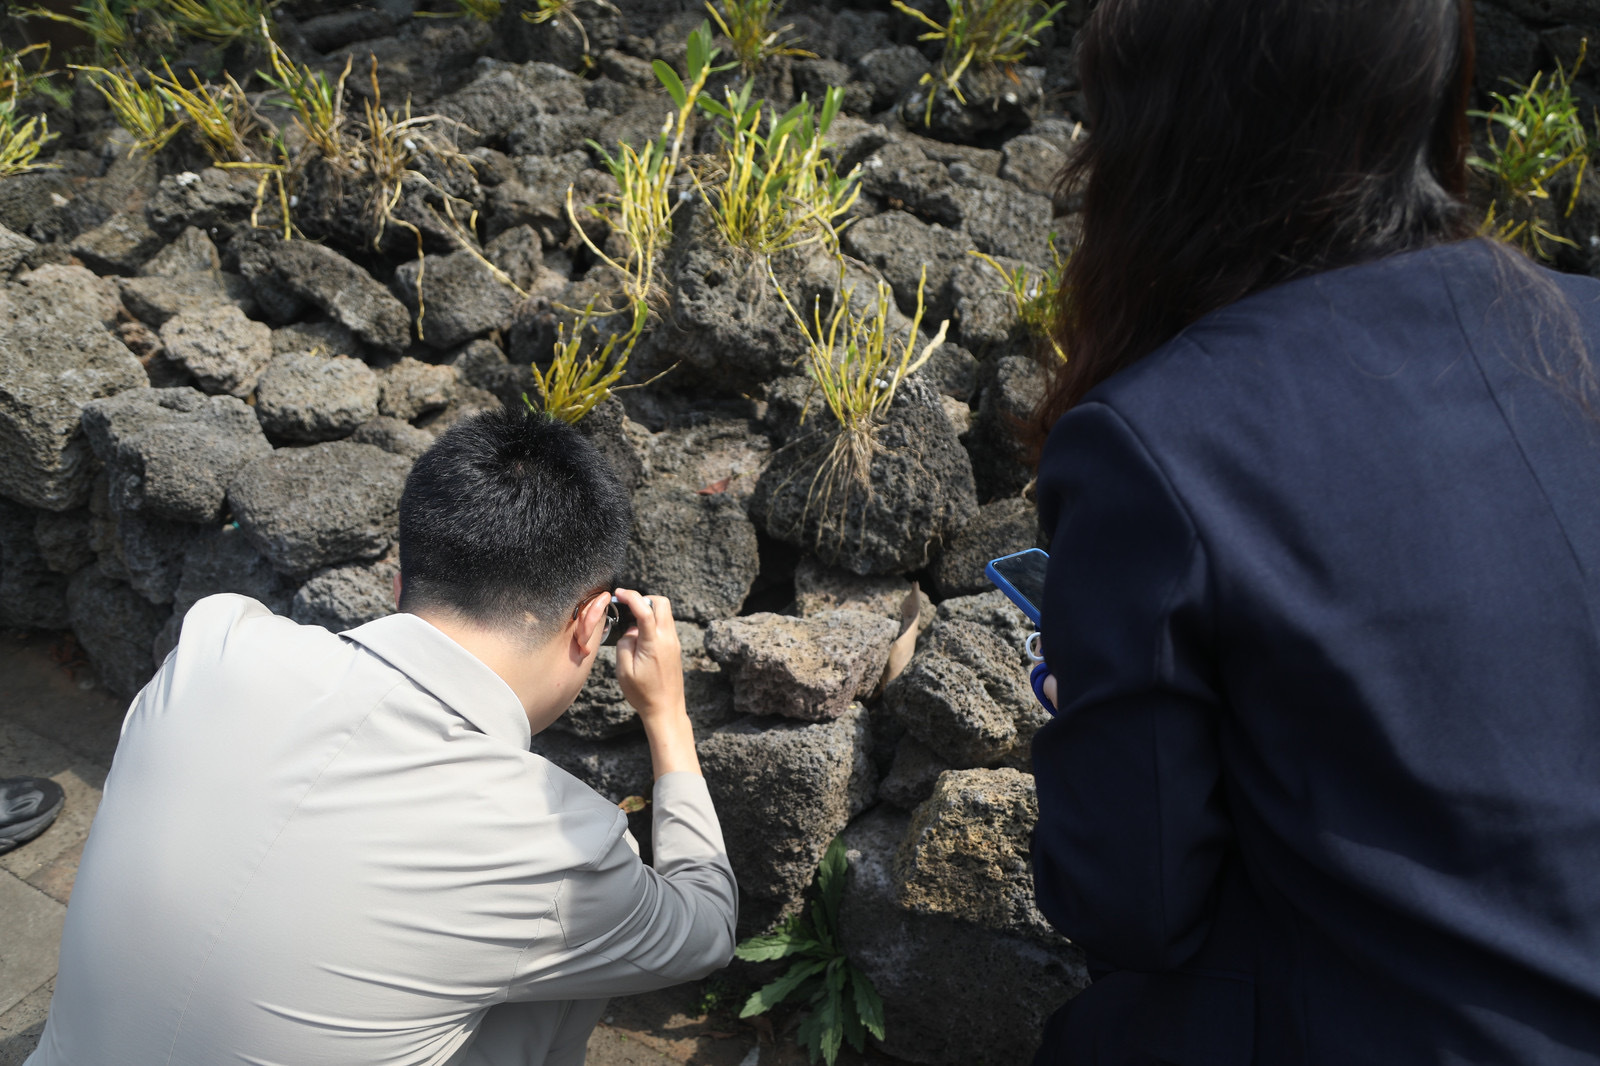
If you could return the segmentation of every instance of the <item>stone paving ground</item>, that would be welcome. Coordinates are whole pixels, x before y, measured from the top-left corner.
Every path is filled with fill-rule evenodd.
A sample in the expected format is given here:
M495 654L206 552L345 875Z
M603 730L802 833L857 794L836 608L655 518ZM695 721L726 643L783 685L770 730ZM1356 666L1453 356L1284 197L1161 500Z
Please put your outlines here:
M48 776L66 792L66 808L45 834L0 858L0 1066L19 1066L36 1047L48 1010L56 970L59 939L78 863L117 742L125 705L94 685L92 673L69 637L0 632L0 776ZM723 1003L737 1001L725 981L712 981L614 1001L589 1044L589 1066L802 1066L807 1059L786 1034L797 1018L737 1020L727 1007L705 1013L705 998L721 990ZM843 1066L893 1062L879 1055L857 1056L846 1050L839 1061Z

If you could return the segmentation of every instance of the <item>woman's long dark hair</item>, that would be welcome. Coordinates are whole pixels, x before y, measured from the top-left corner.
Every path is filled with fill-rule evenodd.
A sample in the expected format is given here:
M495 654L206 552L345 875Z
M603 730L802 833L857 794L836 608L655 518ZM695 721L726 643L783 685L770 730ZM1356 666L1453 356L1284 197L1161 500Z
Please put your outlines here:
M1472 231L1464 206L1469 135L1465 111L1473 75L1472 0L1104 0L1081 31L1079 61L1090 134L1063 177L1063 188L1082 192L1082 236L1066 268L1058 308L1057 337L1068 356L1039 411L1042 432L1098 383L1150 353L1199 317L1259 290L1310 273L1467 236Z

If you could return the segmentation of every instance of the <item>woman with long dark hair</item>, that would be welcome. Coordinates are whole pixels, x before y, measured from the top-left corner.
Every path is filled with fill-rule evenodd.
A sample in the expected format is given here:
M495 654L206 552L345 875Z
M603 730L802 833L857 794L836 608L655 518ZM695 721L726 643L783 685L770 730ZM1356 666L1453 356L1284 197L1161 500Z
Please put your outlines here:
M1039 1062L1220 1064L1596 1064L1600 1054L1600 408L1593 402L1588 338L1600 336L1600 282L1552 274L1482 239L1464 202L1473 30L1468 0L1103 0L1081 33L1080 67L1091 135L1068 176L1083 195L1082 237L1065 275L1058 338L1069 356L1046 402L1037 499L1052 551L1041 628L1058 715L1033 741L1040 810L1033 848L1039 907L1087 953L1097 981L1050 1022Z

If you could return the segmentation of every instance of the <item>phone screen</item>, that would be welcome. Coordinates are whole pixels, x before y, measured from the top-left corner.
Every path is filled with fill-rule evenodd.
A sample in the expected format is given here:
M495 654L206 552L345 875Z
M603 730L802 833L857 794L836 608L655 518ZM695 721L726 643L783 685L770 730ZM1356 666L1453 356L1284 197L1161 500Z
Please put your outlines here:
M1046 571L1049 558L1048 554L1038 549L1034 549L992 561L995 571L1032 605L1035 618L1039 614L1043 599Z

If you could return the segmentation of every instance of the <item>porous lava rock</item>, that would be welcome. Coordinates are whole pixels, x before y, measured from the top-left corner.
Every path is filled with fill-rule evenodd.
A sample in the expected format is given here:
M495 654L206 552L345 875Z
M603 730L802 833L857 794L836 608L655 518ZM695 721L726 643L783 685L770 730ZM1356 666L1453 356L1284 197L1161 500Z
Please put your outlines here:
M399 572L398 560L391 557L368 563L357 563L328 568L312 576L295 594L289 610L290 617L301 624L321 626L335 633L350 629L395 612L394 581Z
M83 429L109 477L110 505L116 514L138 513L179 522L208 523L221 518L228 485L235 473L248 462L272 451L251 408L233 396L208 396L192 388L138 388L84 405Z
M270 244L266 249L266 260L277 282L295 296L319 308L331 318L345 326L364 342L380 350L398 352L406 347L411 337L410 318L404 305L362 268L329 247L306 241L287 241Z
M245 397L253 391L261 374L271 359L271 330L266 324L249 319L235 306L220 304L188 308L176 313L161 326L160 336L169 358L195 377L202 391Z
M1006 356L996 363L993 379L986 385L969 439L973 470L984 490L984 500L1019 495L1034 477L1028 450L1023 440L1023 431L1043 396L1047 385L1047 373L1035 360L1021 356Z
M1035 937L1000 931L964 919L909 910L901 903L901 887L894 874L894 855L910 829L908 817L883 805L854 822L843 834L850 864L841 909L841 940L848 957L867 974L884 1003L886 1039L879 1044L884 1052L907 1061L942 1066L965 1066L972 1063L1025 1063L1032 1060L1047 1018L1089 982L1083 954L1060 939L1047 943Z
M33 512L20 505L0 498L0 627L23 629L61 629L69 624L66 596L67 578L50 566L35 537L36 525Z
M914 810L909 828L894 858L894 872L903 905L919 913L944 915L1053 942L1060 938L1035 906L1030 851L1030 833L1039 816L1033 776L1011 768L951 770L940 775L929 798Z
M122 302L133 316L157 331L176 315L187 312L205 315L230 304L245 316L255 312L256 304L251 285L238 275L209 270L118 279Z
M235 517L253 544L282 573L300 576L348 561L377 558L390 548L397 534L398 505L410 461L369 445L338 441L299 448L281 448L244 466L229 485L228 498Z
M421 342L441 352L454 348L499 327L509 319L515 303L515 292L497 277L473 254L464 250L444 256L433 256L401 265L395 272L396 287L412 313L424 310L419 326Z
M806 724L747 718L728 724L701 740L699 749L706 780L720 816L728 854L743 894L760 905L741 915L741 926L758 927L798 903L831 839L872 802L876 781L867 711L858 704L833 721Z
M22 264L29 255L38 247L36 242L0 224L0 274L8 274Z
M72 243L71 252L98 274L132 275L146 261L162 248L164 241L149 225L142 211L124 211L116 214L100 225L79 235Z
M829 721L847 712L853 701L874 691L888 659L889 646L898 634L897 622L881 615L852 610L834 610L801 618L763 613L713 622L707 632L706 651L729 672L733 684L736 708L743 714L790 717L810 721Z
M331 356L306 352L292 352L276 356L268 366L257 385L255 412L263 429L275 439L298 442L328 441L348 436L359 426L377 417L380 388L378 376L362 361L345 356Z
M90 516L86 508L67 512L35 511L34 538L42 558L49 568L59 574L69 575L94 561L94 555L90 543Z
M429 448L435 440L434 436L403 421L385 416L380 416L363 423L352 432L349 439L358 443L370 444L390 453L414 460Z
M56 299L55 286L16 286L0 297L0 494L34 507L59 511L81 506L88 500L94 465L89 444L81 432L81 410L85 403L148 384L146 374L136 357L106 329L91 301Z
M831 492L826 489L827 466L834 454L836 435L823 429L795 439L775 453L759 480L751 504L752 513L771 536L810 551L823 561L862 574L906 573L923 567L978 512L972 463L956 436L934 386L913 376L902 382L882 424L875 430L866 486L845 478L836 480Z
M124 583L113 579L92 565L80 571L69 581L67 593L70 619L75 636L86 652L101 683L120 698L129 699L148 681L154 671L150 652L170 613L168 609L153 604Z
M114 514L113 518L111 552L116 562L118 576L127 582L132 589L154 604L171 604L181 578L184 555L196 531L194 526L139 512Z
M749 594L760 567L756 531L743 506L725 494L702 494L678 483L663 481L646 485L633 495L634 522L629 541L624 583L650 594L660 594L671 600L675 617L706 623L735 615Z
M179 276L192 273L201 273L220 270L221 260L215 244L205 232L190 225L140 266L137 272L139 276Z
M459 373L454 366L425 363L408 356L386 368L380 375L379 411L385 416L409 422L428 414L444 410L452 401L459 387Z
M951 769L950 765L914 737L906 736L897 745L888 771L880 782L878 795L881 799L905 811L912 811L929 798L941 774Z
M1034 502L1021 497L1009 497L994 501L981 507L977 516L956 535L933 566L931 575L935 588L941 597L946 598L980 594L994 588L985 571L988 562L999 557L1039 546L1040 534Z
M1027 669L1017 649L1008 646L989 628L970 621L940 619L924 635L908 669L885 688L885 707L896 716L911 734L955 767L994 766L1032 737L1044 712L1036 708L1027 679Z

